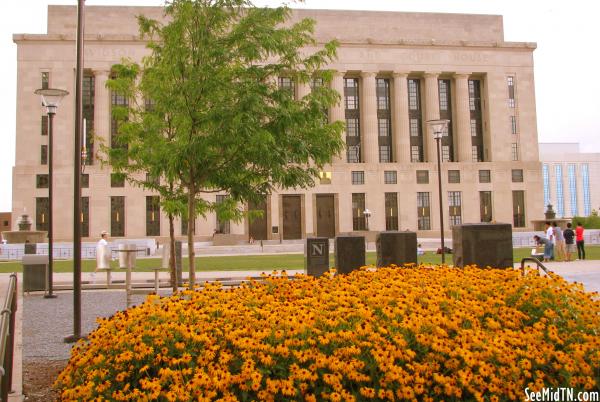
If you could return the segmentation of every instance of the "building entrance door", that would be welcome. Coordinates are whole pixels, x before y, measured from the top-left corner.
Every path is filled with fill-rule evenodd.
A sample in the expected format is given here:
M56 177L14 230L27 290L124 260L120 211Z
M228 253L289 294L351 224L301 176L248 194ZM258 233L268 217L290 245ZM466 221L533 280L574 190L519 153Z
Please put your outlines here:
M316 196L317 218L317 237L335 238L335 217L334 194L319 194Z
M282 195L283 229L282 235L284 240L293 239L301 239L302 235L301 216L302 218L301 203L301 195Z
M249 202L248 209L253 210L262 211L262 216L254 218L254 219L249 221L249 236L255 240L267 240L267 205L266 200L259 203Z

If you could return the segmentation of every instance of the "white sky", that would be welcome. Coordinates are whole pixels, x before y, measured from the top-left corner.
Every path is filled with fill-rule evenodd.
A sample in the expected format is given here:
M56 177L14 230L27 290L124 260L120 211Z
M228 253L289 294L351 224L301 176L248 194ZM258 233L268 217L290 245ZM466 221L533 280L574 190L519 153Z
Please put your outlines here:
M537 42L538 47L534 53L538 132L540 142L579 142L583 152L600 152L600 80L599 76L600 56L596 42L600 37L600 27L596 16L600 8L596 2L587 0L574 0L567 2L556 0L536 1L510 0L408 0L307 0L302 4L292 4L293 7L331 9L350 9L361 10L441 12L503 15L505 41ZM10 211L12 203L12 168L14 164L16 97L16 46L12 41L12 33L45 33L47 21L47 4L77 5L77 1L52 0L0 0L0 211ZM86 5L163 5L163 0L87 0ZM281 1L273 0L256 0L256 5L278 5Z

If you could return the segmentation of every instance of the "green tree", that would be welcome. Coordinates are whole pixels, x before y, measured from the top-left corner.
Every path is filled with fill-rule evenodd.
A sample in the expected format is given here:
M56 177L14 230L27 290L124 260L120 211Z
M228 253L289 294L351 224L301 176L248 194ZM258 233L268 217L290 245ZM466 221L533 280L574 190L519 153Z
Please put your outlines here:
M139 168L152 169L172 183L174 213L181 213L181 195L185 196L187 209L190 288L195 285L195 272L193 238L195 217L214 210L221 220L239 220L244 216L243 203L250 201L258 201L276 189L311 187L318 173L343 147L341 122L328 123L323 111L340 101L339 94L327 86L333 74L324 67L335 58L337 43L333 41L319 47L313 36L315 22L309 18L291 23L289 7L257 8L249 0L172 0L165 6L166 24L139 16L140 29L150 51L141 66L130 62L115 67L120 80L111 83L113 90L120 90L128 96L152 100L152 111L139 111L133 119L130 111L115 111L122 121L116 142L121 145L110 150L109 156L119 168L131 170L127 165L147 157ZM295 99L293 91L278 85L278 77L288 77L296 84L311 84L316 77L323 82L301 99ZM207 200L206 193L226 192L229 196L225 202L219 203Z

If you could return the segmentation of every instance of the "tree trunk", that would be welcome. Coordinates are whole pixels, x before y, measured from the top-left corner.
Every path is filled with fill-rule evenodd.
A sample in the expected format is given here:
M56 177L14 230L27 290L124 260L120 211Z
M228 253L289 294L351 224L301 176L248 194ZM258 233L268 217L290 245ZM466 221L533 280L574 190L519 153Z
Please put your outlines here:
M188 231L187 235L188 239L188 250L189 272L189 289L192 290L194 289L195 281L195 262L194 241L193 237L195 226L195 216L196 218L195 209L195 188L192 184L189 189L188 196Z
M176 269L175 252L176 252L175 247L174 222L174 218L173 214L168 214L169 224L170 250L169 261L169 265L171 285L173 290L173 293L177 292L178 288Z

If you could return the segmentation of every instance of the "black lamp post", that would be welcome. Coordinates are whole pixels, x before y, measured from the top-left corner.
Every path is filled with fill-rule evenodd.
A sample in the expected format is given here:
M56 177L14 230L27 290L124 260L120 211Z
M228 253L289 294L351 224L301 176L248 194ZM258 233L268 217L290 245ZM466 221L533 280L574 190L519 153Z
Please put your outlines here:
M437 158L438 176L439 205L440 219L440 227L441 249L442 264L445 264L445 254L444 231L444 220L443 209L442 180L441 163L440 154L440 141L441 139L447 131L449 120L445 119L440 119L436 120L429 120L427 123L433 134L433 136L436 141Z
M44 297L51 298L57 297L53 293L53 119L62 98L68 94L66 90L49 88L35 90L35 94L40 95L42 99L42 105L45 106L48 118L48 174L49 178L48 187L48 206L49 210L48 219L48 253L47 292Z

